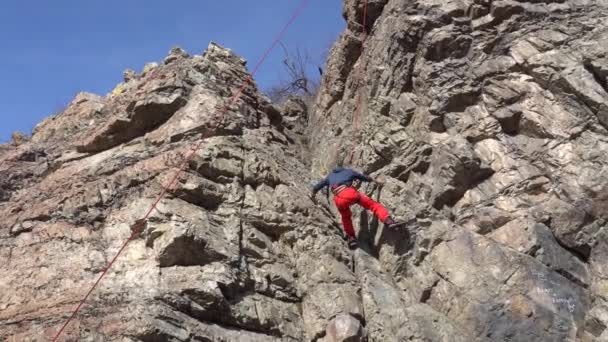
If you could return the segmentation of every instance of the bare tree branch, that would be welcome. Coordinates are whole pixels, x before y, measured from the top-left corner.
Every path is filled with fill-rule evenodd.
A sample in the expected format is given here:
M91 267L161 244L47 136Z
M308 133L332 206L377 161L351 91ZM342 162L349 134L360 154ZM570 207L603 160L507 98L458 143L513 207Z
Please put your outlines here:
M322 71L319 65L315 62L308 52L298 47L290 51L282 42L280 44L284 53L283 60L283 71L286 76L286 81L280 81L278 85L272 87L268 90L268 94L273 101L279 103L284 101L291 96L299 96L312 97L316 92L319 85L319 80L310 69L316 65L321 75Z

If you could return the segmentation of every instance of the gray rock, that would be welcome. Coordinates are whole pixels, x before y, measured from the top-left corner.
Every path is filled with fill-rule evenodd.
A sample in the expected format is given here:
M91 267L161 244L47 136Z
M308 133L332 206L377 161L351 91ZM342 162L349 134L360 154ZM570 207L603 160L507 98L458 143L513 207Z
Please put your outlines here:
M327 334L324 340L328 342L360 342L364 340L362 323L351 315L339 315L331 321L327 328L326 334Z
M190 57L186 51L179 47L173 47L170 52L168 56L164 59L164 64L169 64L180 59L186 58Z
M353 166L388 178L381 192L373 192L390 211L404 218L418 218L405 231L388 233L369 215L357 215L361 237L370 240L370 253L380 261L373 276L363 275L362 292L369 340L409 339L454 340L457 336L467 340L580 340L600 338L604 331L596 318L587 318L594 302L605 300L607 279L601 259L607 250L601 241L607 217L596 208L605 208L606 168L608 160L601 151L606 150L606 50L608 7L605 2L573 1L389 1L375 20L365 44L365 61L357 54L347 55L344 43L335 44L338 49L330 54L327 71L355 65L349 73L329 72L325 80L340 75L344 88L335 92L333 84L323 83L311 121L312 174L324 174L324 168L334 163L339 146L351 136L355 93L363 92L363 120L359 129L363 138L355 151ZM425 320L417 321L409 311L417 304L430 309L424 316L450 321L459 333L432 335ZM381 316L383 311L371 306L383 294L405 309L390 308L389 317L399 317L400 326ZM356 35L360 28L352 3L346 2L349 22L345 36ZM357 66L363 65L365 83L358 83ZM355 269L361 269L368 258L355 258ZM539 15L550 19L552 23L537 23ZM586 28L572 24L574 19L584 24Z
M128 69L123 72L123 76L124 82L129 82L129 81L137 79L139 76L134 70Z
M26 134L19 132L13 132L11 136L12 144L15 145L20 145L26 143L29 139L29 138Z

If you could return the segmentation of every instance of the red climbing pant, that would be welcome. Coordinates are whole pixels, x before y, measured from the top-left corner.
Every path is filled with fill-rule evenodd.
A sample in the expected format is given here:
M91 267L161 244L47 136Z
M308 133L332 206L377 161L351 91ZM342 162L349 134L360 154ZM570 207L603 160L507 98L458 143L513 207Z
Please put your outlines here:
M350 206L357 203L366 209L371 210L378 219L383 222L390 216L386 208L379 203L371 199L364 194L351 187L347 187L334 196L334 202L341 215L343 227L347 235L355 237L355 232L352 223Z

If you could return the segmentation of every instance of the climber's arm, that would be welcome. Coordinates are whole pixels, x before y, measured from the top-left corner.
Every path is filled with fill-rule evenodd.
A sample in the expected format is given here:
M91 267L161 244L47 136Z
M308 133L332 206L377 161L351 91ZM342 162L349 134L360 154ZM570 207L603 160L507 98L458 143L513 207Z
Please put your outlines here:
M374 182L381 186L382 185L384 184L384 180L383 180L379 178L373 178L367 175L362 173L354 172L355 173L354 178L358 179L362 181L369 182Z
M319 191L323 188L329 185L329 183L328 178L325 178L319 182L313 187L312 192L312 196L314 197L318 191Z
M369 176L362 173L357 172L355 171L353 177L362 181L368 182L372 182L375 180Z

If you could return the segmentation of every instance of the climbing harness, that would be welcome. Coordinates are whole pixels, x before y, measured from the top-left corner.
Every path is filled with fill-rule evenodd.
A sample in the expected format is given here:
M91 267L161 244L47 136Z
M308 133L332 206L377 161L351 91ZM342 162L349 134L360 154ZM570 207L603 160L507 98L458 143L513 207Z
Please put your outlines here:
M350 185L342 185L340 186L334 190L332 190L334 197L337 197L341 199L345 200L345 198L340 196L339 197L339 193L346 189L351 188L355 189L357 196L356 204L360 204L361 198L361 196L359 192L356 188Z
M333 192L334 196L338 195L340 192L348 187L346 184L345 184L338 186L332 189L332 194Z

